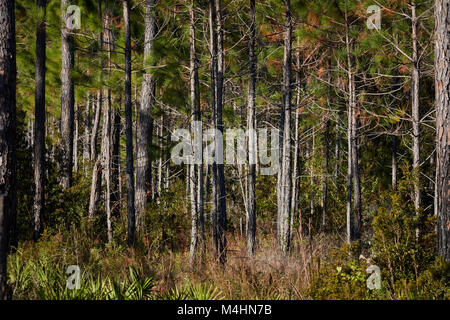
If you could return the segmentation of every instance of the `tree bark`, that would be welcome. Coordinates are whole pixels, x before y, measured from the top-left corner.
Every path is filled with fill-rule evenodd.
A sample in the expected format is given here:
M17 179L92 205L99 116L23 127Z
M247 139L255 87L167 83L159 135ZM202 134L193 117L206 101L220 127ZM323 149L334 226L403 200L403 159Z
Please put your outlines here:
M74 172L78 172L78 148L79 128L79 116L78 103L75 103L74 110L74 129L73 148L73 162L74 160L73 170Z
M247 252L250 256L255 253L256 237L256 204L255 195L256 173L256 108L255 104L256 88L256 68L257 58L255 52L256 26L256 15L255 0L250 0L250 28L249 51L249 57L250 75L248 91L248 106L247 127L249 135L248 143L249 157L248 188L247 203L248 211L247 236Z
M418 49L417 30L417 22L415 1L412 1L411 6L412 16L411 14L412 26L412 44L413 48L412 57L412 68L413 66L412 75L411 93L412 103L412 112L413 136L413 160L414 182L414 205L417 214L420 208L421 202L420 177L420 126L419 95L419 82L420 78L419 67Z
M201 160L200 164L191 164L189 167L189 186L191 209L191 237L189 262L192 267L199 240L200 240L202 258L205 252L204 226L203 197L203 161L202 148L199 150L193 150L201 153ZM189 15L190 19L189 28L190 58L190 98L191 110L195 121L200 122L201 118L198 71L196 51L195 22L194 1L192 0L189 6ZM191 135L195 136L203 128L193 128L191 125ZM195 143L198 141L193 141L195 149ZM202 139L200 143L202 146Z
M450 139L449 120L450 90L450 81L449 77L450 71L450 0L435 0L435 11L436 31L435 38L435 80L436 96L436 149L437 153L436 170L436 182L437 226L438 243L437 247L438 255L443 257L446 261L450 261L450 221L449 214L450 208L449 178L450 174L449 169L449 160L450 154L449 149Z
M294 146L293 163L292 186L292 196L290 224L291 224L291 230L295 230L293 228L295 221L300 218L296 214L299 207L299 193L300 181L298 177L300 169L300 145L299 137L300 139L299 125L300 117L301 87L301 69L300 52L297 52L296 59L297 68L296 75L296 84L297 88L295 108L294 129ZM291 242L293 237L294 232L291 232ZM301 221L298 222L301 224Z
M350 43L348 26L347 24L346 33L347 66L348 82L348 103L347 114L348 118L347 125L347 147L348 151L347 168L347 196L346 219L346 236L347 243L351 243L353 239L352 224L352 192L353 170L352 160L353 158L353 135L354 137L353 128L353 107L354 109L353 100L353 95L354 77L351 66L352 64L350 53Z
M15 236L10 230L14 227L17 203L16 194L16 56L15 23L14 0L0 0L0 107L0 219L0 300L2 300L10 298L7 282L7 255L11 239Z
M84 119L84 124L83 145L83 161L86 166L87 162L90 158L90 126L91 122L90 115L90 110L91 100L90 95L89 93L87 99L86 103Z
M285 0L285 22L284 45L283 72L283 118L283 141L281 157L281 184L280 189L281 193L278 206L279 214L279 219L278 223L279 227L279 244L283 253L287 253L290 247L290 211L292 189L291 172L291 51L292 31L290 5L290 0Z
M110 155L111 115L111 92L108 88L107 96L106 107L104 111L102 134L101 151L102 157L101 162L102 162L101 166L105 184L105 191L104 202L107 220L107 233L108 243L112 243L112 234L111 211L111 199L110 194L111 190L110 181L111 181L110 176Z
M63 26L61 30L61 56L62 60L61 73L61 123L60 127L61 137L61 163L60 161L61 171L60 183L63 190L72 187L73 154L74 115L74 85L71 73L74 68L74 38L72 33L65 25L68 18L66 10L67 8L72 2L71 0L61 0L61 14Z
M127 206L128 228L128 244L130 245L134 244L135 240L136 219L135 218L135 198L134 181L133 148L132 117L131 85L131 37L129 15L129 0L123 0L123 14L125 34L125 106L126 128L126 163L127 185Z
M145 70L142 86L142 92L141 103L139 113L139 136L137 148L136 171L136 218L137 232L144 228L144 221L143 216L146 205L151 199L152 180L151 157L152 134L153 128L152 110L155 102L155 82L150 72ZM144 56L144 68L148 68L153 49L153 42L157 32L156 17L156 0L146 0L145 5L145 33Z
M113 127L111 135L112 139L111 156L111 190L112 188L111 197L111 202L112 210L111 214L113 217L117 217L120 215L120 211L119 202L121 198L120 173L120 145L121 123L121 116L119 110L113 110L112 115L113 118L111 123ZM121 99L119 99L119 107L121 104Z
M217 58L216 81L216 128L223 134L223 122L222 118L223 104L224 64L223 33L223 22L222 15L221 0L215 0L216 19L217 31L216 35L217 37ZM222 163L218 163L216 167L217 173L217 184L218 188L217 201L218 242L218 250L220 261L223 264L226 260L226 242L227 244L226 235L227 222L226 211L226 199L225 182L224 165L222 160ZM216 140L216 153L218 150Z
M34 149L34 180L35 188L33 208L33 234L34 240L38 239L42 231L42 219L44 207L44 190L45 168L45 88L46 44L46 0L37 0L36 4L37 8L40 12L40 20L36 30L36 70L35 79L36 83L35 92L35 104Z
M91 138L91 158L94 164L92 172L92 178L89 204L88 213L90 219L93 219L96 213L99 199L99 195L101 187L101 179L102 171L101 162L98 158L97 143L98 129L100 121L100 117L102 110L102 95L101 90L98 90L97 95L97 103L92 133Z

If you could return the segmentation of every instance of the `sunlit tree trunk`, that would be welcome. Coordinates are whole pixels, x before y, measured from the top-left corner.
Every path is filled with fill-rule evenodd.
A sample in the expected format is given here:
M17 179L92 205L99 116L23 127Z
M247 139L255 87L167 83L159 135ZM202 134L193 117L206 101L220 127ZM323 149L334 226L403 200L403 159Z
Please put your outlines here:
M139 133L137 149L136 170L136 224L138 233L144 226L144 221L143 216L146 204L151 200L152 179L151 158L152 133L153 129L152 109L155 102L155 82L149 70L145 70L142 86L142 94L139 115ZM148 68L153 49L153 42L157 32L156 17L156 0L145 0L145 33L144 56L144 67Z
M292 190L291 171L291 51L292 31L290 5L290 0L286 0L284 4L285 6L285 20L284 43L283 74L283 105L282 120L283 124L282 133L281 168L281 184L279 190L280 194L278 206L279 244L282 252L287 253L290 247L290 211Z
M66 10L68 6L72 4L71 0L61 0L61 16L63 25L61 31L61 57L62 61L61 72L61 122L60 126L61 140L60 147L61 145L61 172L60 183L62 188L65 189L72 187L73 152L74 117L74 86L72 76L71 74L74 68L74 39L71 30L67 29L66 22L68 18Z
M437 213L438 255L442 256L446 261L450 261L450 220L449 216L450 206L449 180L450 174L449 165L450 151L449 153L450 137L449 109L450 101L450 80L449 76L450 72L450 0L435 0L435 19L436 23L435 44L435 69L436 107L436 150L437 154L436 169L436 197Z

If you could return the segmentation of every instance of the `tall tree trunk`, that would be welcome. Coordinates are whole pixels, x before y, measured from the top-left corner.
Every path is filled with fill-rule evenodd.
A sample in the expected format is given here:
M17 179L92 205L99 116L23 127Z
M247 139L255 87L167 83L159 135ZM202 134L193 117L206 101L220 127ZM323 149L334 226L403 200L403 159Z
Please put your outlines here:
M356 106L356 88L354 83L352 87L353 91L353 101L352 116L353 120L352 123L353 127L352 131L353 135L352 140L352 147L353 149L352 154L353 176L354 199L353 234L353 240L355 241L361 239L361 228L362 210L361 187L360 181L359 158L359 144L360 139L359 134L360 120L359 116L360 112L359 106Z
M7 254L9 250L9 244L15 235L11 229L14 229L17 203L16 194L16 56L15 23L14 0L0 0L0 107L0 198L0 300L2 300L10 298L7 282Z
M106 106L104 112L102 132L101 151L102 156L101 163L105 185L105 189L104 204L106 213L107 221L107 231L108 243L111 243L112 239L111 209L110 190L111 190L110 183L110 155L111 115L111 92L108 87Z
M450 0L436 0L435 5L436 36L435 53L435 73L436 77L435 81L436 95L436 148L437 152L436 171L437 224L438 246L437 244L438 255L442 256L446 261L450 261L450 219L449 215L450 209L449 177L450 177L449 165L450 125L449 121L450 89L450 81L449 77L450 69Z
M301 71L300 52L297 52L296 59L297 70L296 73L296 90L297 88L296 97L295 109L294 128L294 146L293 163L292 186L292 192L291 215L290 220L291 230L295 230L293 228L295 221L300 218L296 214L299 207L299 193L300 181L298 177L300 169L300 157L299 146L300 142L299 140L300 136L299 127L300 116L301 88ZM291 240L293 237L294 232L291 232ZM301 224L301 221L298 222Z
M97 143L98 132L98 128L100 123L100 117L102 110L102 94L100 89L97 93L97 102L95 114L93 127L91 137L91 159L94 164L92 174L92 178L90 196L89 206L88 211L89 218L91 219L95 216L99 199L99 195L101 187L101 179L102 171L101 162L98 158Z
M247 251L248 255L253 255L255 252L256 238L256 204L255 195L256 173L256 109L255 103L256 89L256 68L257 58L255 52L256 28L256 17L255 0L250 0L250 28L249 51L249 57L250 75L248 91L248 106L247 127L249 135L248 143L249 157L248 190L247 201L248 212L247 235Z
M34 178L35 190L33 208L33 235L35 240L39 239L42 229L42 219L44 207L44 190L45 168L45 80L46 52L46 0L36 0L37 7L40 12L40 20L36 30L36 72L35 77L36 81L35 94L35 104L34 149Z
M120 175L120 145L121 123L121 116L119 110L113 110L112 115L113 119L111 121L112 126L112 131L111 135L112 139L111 156L111 190L112 188L111 196L112 216L117 218L120 214L119 202L121 198ZM121 104L121 99L119 99L119 107Z
M291 172L291 51L292 29L291 23L290 0L285 0L285 22L284 45L283 72L283 118L283 134L281 160L281 185L279 190L281 193L278 204L279 216L279 242L281 250L286 254L290 247L290 210L292 189Z
M212 126L215 130L217 127L217 87L216 83L217 79L217 52L216 23L216 17L215 0L209 0L209 22L210 44L210 82L211 80L210 88L211 92ZM213 242L216 258L219 254L219 229L217 216L218 204L217 198L218 196L217 173L217 165L215 161L213 161L211 175L211 186L212 190L211 197L211 218L212 226Z
M412 1L411 6L412 13L411 17L412 21L412 44L413 48L412 57L412 81L411 88L412 110L413 138L413 160L414 182L414 205L417 214L421 204L420 175L420 123L419 100L419 81L420 77L419 70L418 46L417 33L417 22L415 1Z
M327 97L327 110L325 126L324 139L324 174L323 187L322 210L322 230L324 230L326 225L327 210L328 192L328 183L329 167L328 169L329 163L329 142L330 120L330 101ZM331 58L329 58L327 64L328 73L328 77L327 82L331 84ZM330 94L329 90L327 94Z
M192 224L189 262L193 266L198 240L200 240L202 258L205 252L204 226L203 183L203 168L202 139L198 140L194 140L194 153L200 154L200 163L195 163L190 165L189 170L190 182L189 180ZM198 71L196 51L195 22L194 5L194 1L192 0L189 6L189 15L190 19L189 28L190 56L190 98L191 110L198 126L201 120L199 85ZM202 127L193 127L191 126L191 134L195 137L196 135L201 137ZM200 149L197 149L196 144L200 144Z
M347 24L346 33L347 66L348 82L348 103L347 114L348 118L347 129L347 141L348 155L347 164L348 162L347 171L347 196L346 219L346 236L347 243L351 243L353 239L352 224L352 193L353 171L352 158L353 160L353 135L354 137L353 128L353 111L354 107L353 102L353 96L354 76L352 70L352 63L350 53L350 43L348 26Z
M141 103L139 113L139 138L137 147L136 172L136 224L138 233L144 226L144 221L143 216L146 204L151 200L152 179L151 158L152 132L153 128L152 109L155 102L155 82L150 72L145 70L142 86L142 92ZM153 49L153 41L156 36L157 29L156 20L156 0L145 0L145 33L144 56L144 68L149 67L150 62Z
M88 212L89 218L92 219L96 213L100 196L102 182L103 166L102 158L98 158L97 143L98 133L101 113L103 112L105 117L107 112L103 108L103 89L99 88L97 91L97 106L95 114L93 128L91 138L91 158L94 164L92 175L92 179L89 205ZM98 20L102 26L98 34L98 41L100 53L102 54L104 38L103 36L104 28L102 6L102 0L97 0L97 6ZM100 55L100 64L103 70L103 57ZM100 84L102 80L102 73L99 77ZM103 131L107 128L103 127Z
M222 116L223 106L224 62L223 35L223 22L222 15L221 0L215 0L215 4L217 27L217 58L216 81L216 127L223 135L223 123ZM225 182L224 165L222 160L222 163L218 163L216 167L217 173L217 183L218 187L217 202L217 212L219 251L220 262L225 264L226 258L226 226L227 222L226 211L226 199ZM223 150L220 150L221 154L223 159ZM216 152L218 151L217 146L217 140L216 143Z
M71 73L74 68L74 38L71 30L67 29L66 22L68 18L66 10L67 8L72 2L71 0L61 0L61 14L63 26L61 30L61 56L62 60L61 73L61 123L60 127L61 137L61 172L60 183L63 190L72 187L73 154L74 115L74 86Z
M136 219L135 218L135 198L134 181L133 148L132 117L131 86L131 37L129 15L129 0L123 0L123 14L125 33L125 106L126 128L126 163L127 185L127 206L128 228L128 244L134 244L135 240Z

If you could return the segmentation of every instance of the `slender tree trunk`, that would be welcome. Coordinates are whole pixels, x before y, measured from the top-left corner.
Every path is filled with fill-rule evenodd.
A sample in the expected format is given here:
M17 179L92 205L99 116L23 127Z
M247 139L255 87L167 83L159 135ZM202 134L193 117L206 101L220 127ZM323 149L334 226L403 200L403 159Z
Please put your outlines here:
M362 209L361 188L360 181L359 158L359 143L360 139L359 134L360 121L359 114L360 112L359 107L356 106L356 90L355 85L352 86L353 92L353 101L352 116L353 120L352 125L353 125L352 134L353 132L352 145L353 150L352 153L353 175L354 201L354 205L353 240L359 240L361 237L361 229Z
M78 148L79 128L79 117L78 112L79 112L77 103L75 103L74 112L74 131L73 148L73 152L74 166L73 168L74 172L78 172Z
M223 122L222 118L223 104L224 65L223 33L223 22L222 15L221 0L215 0L215 4L217 28L217 58L216 81L216 127L223 135ZM218 163L216 167L217 173L217 183L218 187L217 202L217 212L219 251L220 262L225 264L226 258L226 226L227 222L226 211L226 199L225 182L224 165L222 160L222 163ZM216 153L218 150L216 140ZM219 151L223 153L223 149Z
M70 29L68 29L65 24L68 17L66 11L67 7L72 3L71 0L61 0L61 14L63 26L61 30L61 55L62 59L61 76L61 123L60 127L61 137L61 172L60 183L63 190L72 187L73 154L74 115L74 86L71 73L74 68L74 39Z
M112 131L111 135L112 139L111 156L111 190L112 188L111 196L112 216L117 218L120 214L119 202L121 198L120 175L120 145L121 123L121 116L119 110L113 110L112 115L113 115L112 124ZM121 99L119 99L119 107L121 104Z
M348 156L347 163L348 161L347 176L347 196L346 219L347 243L351 243L353 239L352 226L352 193L353 171L352 158L353 160L353 135L354 137L353 128L354 128L353 123L353 94L354 77L351 66L352 64L350 53L350 48L349 31L347 25L346 34L347 65L348 81L348 108L347 112L348 118L347 128Z
M248 192L247 198L248 204L247 245L247 251L248 255L253 255L255 252L256 238L256 204L255 195L256 173L256 109L255 103L256 89L256 68L257 58L255 52L256 28L256 15L255 0L250 0L250 28L249 51L249 55L250 75L248 91L248 107L247 126L249 134L248 146L249 154Z
M33 236L36 241L42 232L42 219L44 207L44 190L45 168L45 81L46 49L46 0L37 0L36 4L40 14L41 19L36 31L36 75L35 99L34 154L34 179L35 189L33 209Z
M111 243L112 239L111 209L110 204L111 206L110 191L111 190L110 183L110 155L111 115L111 92L108 88L106 106L104 112L102 132L101 152L102 156L101 163L105 185L105 190L104 203L107 219L107 231L108 243Z
M414 205L417 214L421 204L420 175L420 123L419 100L419 81L420 77L419 70L418 45L417 34L417 22L415 1L412 1L411 7L412 13L411 20L412 18L412 42L413 50L412 54L413 58L412 67L413 67L412 74L411 96L412 100L412 113L413 135L413 168L415 180L414 183Z
M299 188L300 186L298 177L300 169L300 163L299 140L300 136L299 127L300 116L301 88L301 73L300 52L297 52L296 59L297 68L296 77L296 82L297 88L295 109L294 128L294 147L293 164L292 187L292 192L291 215L290 220L291 230L295 230L293 228L295 221L299 218L296 213L297 213L299 206ZM293 237L294 232L291 232L291 242Z
M291 171L291 51L292 31L290 5L290 0L285 0L285 22L284 45L283 72L283 112L284 116L283 133L283 137L281 171L281 184L280 189L281 193L279 205L279 241L280 247L283 253L287 253L290 247L290 210L292 190Z
M129 0L123 0L123 14L125 33L125 106L126 128L126 163L127 185L127 205L128 227L128 244L134 244L135 240L136 219L135 218L135 198L134 181L133 148L132 117L131 88L131 37L129 15Z
M326 225L327 210L328 192L328 178L329 172L328 168L329 164L329 142L330 120L330 102L328 97L327 99L327 110L325 126L324 139L324 174L323 187L322 210L322 230L324 230ZM328 59L328 63L327 67L328 71L328 77L327 82L331 84L331 59ZM330 94L330 92L327 93Z
M200 163L191 164L189 170L190 179L189 183L190 187L190 196L192 223L191 239L189 263L193 265L196 249L200 239L202 257L204 256L205 250L204 218L203 191L203 167L202 142L201 136L202 128L193 128L191 125L191 135L200 135L199 141L194 140L194 152L200 153ZM201 120L200 100L199 89L199 83L196 50L194 2L192 0L189 6L189 15L190 19L189 30L190 52L190 98L191 110L194 116L194 119L198 124ZM196 149L196 143L200 145L200 150Z
M436 149L437 153L436 170L436 182L437 226L438 243L437 247L438 255L443 257L446 261L450 262L450 219L449 215L450 209L450 195L449 190L450 178L449 162L450 154L449 150L450 140L449 122L450 88L450 81L449 77L450 69L450 51L449 47L450 39L450 0L436 0L435 5L436 37L435 52L435 58L436 118Z
M92 133L91 138L91 158L94 164L92 174L92 178L89 204L88 213L90 219L93 219L96 213L99 199L99 195L101 187L101 180L102 172L101 159L98 159L97 143L98 129L100 121L100 117L102 110L102 94L100 89L97 93L97 103L94 121Z
M212 126L215 130L217 127L217 88L216 84L217 68L217 52L216 23L216 17L215 0L209 0L209 22L210 44L210 82L211 80L210 88L211 92ZM215 161L213 161L211 175L211 186L212 190L211 197L211 219L212 225L213 243L216 257L220 255L219 242L219 229L217 215L218 206L217 197L218 193L217 176L217 165Z
M102 96L101 91L97 91L97 102L96 100L95 110L93 107L93 120L92 131L90 137L90 159L95 163L98 153L97 154L97 149L98 129L100 124L100 120L102 109Z
M152 179L151 158L152 130L153 130L152 109L155 102L155 82L150 72L145 70L144 78L142 84L142 92L141 103L139 113L139 138L137 147L136 172L136 217L137 233L144 228L144 221L143 216L146 204L151 200ZM156 0L145 0L145 33L144 56L144 67L148 67L151 59L153 48L153 41L156 36Z
M90 158L90 126L91 122L90 115L90 111L91 99L90 94L88 94L85 111L84 122L84 126L83 147L83 161L86 166L87 162Z
M11 298L7 283L7 256L10 241L14 240L15 220L17 203L16 194L16 57L15 22L14 1L10 0L0 0L0 107L0 206L0 300Z

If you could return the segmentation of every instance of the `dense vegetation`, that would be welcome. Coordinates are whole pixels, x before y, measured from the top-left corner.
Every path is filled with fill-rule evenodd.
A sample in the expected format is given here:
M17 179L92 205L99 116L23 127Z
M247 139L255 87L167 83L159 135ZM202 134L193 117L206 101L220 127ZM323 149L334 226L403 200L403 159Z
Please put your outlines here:
M0 240L8 244L6 297L16 299L450 299L450 224L448 216L448 97L448 76L438 58L440 53L448 72L450 52L439 51L440 28L449 34L449 1L414 0L266 0L135 0L0 0L0 8L14 2L17 70L15 152L17 200L5 230L0 214ZM269 137L271 152L279 148L279 169L273 174L260 174L264 164L250 160L263 147L260 138L245 137L245 163L174 163L170 153L176 145L173 133L180 128L195 133L194 121L202 121L204 133L210 127L224 133L229 129L278 129L279 147ZM66 270L70 264L81 268L80 289L68 289ZM369 289L367 268L373 264L381 270L381 288ZM71 4L80 7L80 28L69 28L66 21L77 22L76 10L66 10ZM375 4L380 10L381 25L377 26L372 12L366 9ZM0 198L5 183L0 169ZM435 91L435 83L447 83ZM436 10L443 1L447 9Z

